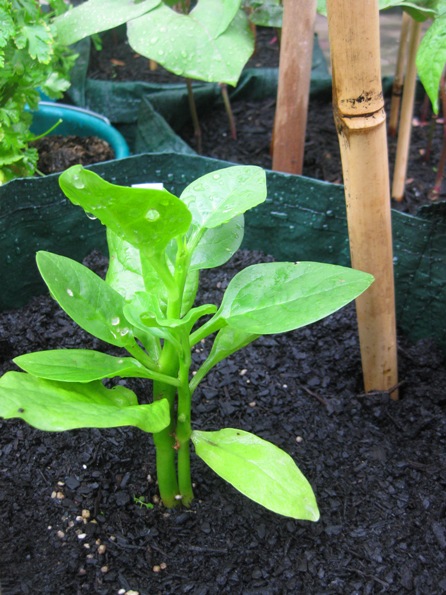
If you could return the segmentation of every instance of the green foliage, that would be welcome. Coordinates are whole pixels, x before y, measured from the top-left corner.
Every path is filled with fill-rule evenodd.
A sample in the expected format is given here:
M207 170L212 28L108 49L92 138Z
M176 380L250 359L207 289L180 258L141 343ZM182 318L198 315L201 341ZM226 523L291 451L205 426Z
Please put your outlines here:
M282 28L283 8L282 0L245 0L244 5L248 12L250 21L254 24L258 26L278 28Z
M62 0L50 0L49 4L50 12L44 12L39 3L34 0L1 0L0 6L0 184L15 177L32 175L36 169L37 151L28 146L33 137L29 130L32 120L31 114L24 109L27 104L31 109L36 109L39 99L38 87L51 98L59 98L69 85L69 72L75 60L75 55L59 42L49 23L51 18L66 9Z
M446 7L444 7L442 13L437 16L430 27L426 32L422 40L417 53L416 64L420 79L431 101L435 114L439 112L439 88L442 74L446 64Z
M236 166L209 173L189 185L178 198L166 190L134 189L111 184L80 166L74 166L60 175L60 186L69 199L106 225L110 262L105 280L72 259L40 251L36 262L51 294L70 317L92 335L123 351L122 357L83 349L47 351L18 356L14 361L24 372L7 372L0 380L0 415L6 418L21 418L39 429L52 431L83 427L133 426L153 434L157 453L158 484L164 505L189 504L193 498L189 457L191 441L197 453L214 471L254 501L282 515L315 521L320 517L312 489L289 455L258 437L238 429L192 431L192 395L206 375L222 360L267 333L282 333L319 320L358 296L373 280L369 274L319 262L255 264L238 273L228 285L219 307L213 304L194 305L198 287L198 270L224 264L239 247L243 234L243 214L266 200L265 172L259 167ZM106 388L101 380L119 378L146 378L153 381L151 404L138 404L138 397L123 385ZM191 352L195 344L206 338L213 345L205 361L193 371Z
M235 85L244 66L254 50L254 42L245 13L240 8L241 0L199 0L189 14L170 8L172 3L159 0L143 0L139 2L132 0L90 0L59 17L54 22L60 39L65 43L70 44L90 35L111 29L127 22L127 32L130 45L138 53L161 64L165 68L177 75L210 82L217 82Z

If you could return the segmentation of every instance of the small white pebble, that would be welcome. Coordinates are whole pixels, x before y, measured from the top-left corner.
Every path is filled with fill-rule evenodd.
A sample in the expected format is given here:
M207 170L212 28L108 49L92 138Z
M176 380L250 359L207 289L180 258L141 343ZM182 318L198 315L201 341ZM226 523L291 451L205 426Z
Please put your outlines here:
M86 558L89 559L93 559L94 557L94 555L90 553L91 554L87 554ZM87 545L86 543L85 545Z
M77 535L78 539L81 540L85 539L87 536L87 534L85 533L81 533Z
M176 494L174 498L176 499L174 500L181 501L183 497L181 494Z
M80 568L78 572L78 574L82 576L86 574L86 572L85 568Z
M100 570L103 574L105 574L109 571L109 567L106 565L105 565L101 567Z
M57 484L58 486L62 487L66 484L62 481L58 481Z
M90 545L89 543L85 543L83 544L84 548L89 549L90 549Z
M160 565L155 565L156 566L153 566L152 570L154 571L152 572L158 573L162 570L161 569Z
M100 546L99 544L98 550L97 550L100 555L104 554L106 550L106 546L105 544L101 544Z
M121 588L118 592L118 595L125 595L126 591L125 593L125 589Z
M160 498L156 495L155 494L152 498L152 500L154 504L158 504L160 502Z
M161 562L163 563L160 563L160 568L161 570L165 570L167 568L167 564L165 562Z
M61 500L65 498L65 496L61 491L58 491L57 493L56 491L55 498Z
M251 401L249 404L250 407L255 407L256 405L256 401Z
M303 441L303 437L301 436L297 436L296 438L296 442L301 443Z
M288 385L286 384L284 384L281 386L285 389L289 388L288 387Z
M83 509L81 514L84 519L86 519L90 518L91 514L89 510L87 509Z
M81 522L86 522L86 520L81 516L79 515L75 517L76 522L80 523Z
M110 540L114 542L115 540L116 542L116 536L112 535L109 537Z
M127 590L129 591L125 591L125 595L139 595L139 592L134 590Z
M240 376L244 376L247 372L249 370L245 369L241 369L243 370L240 370L239 374Z
M58 530L60 531L57 531L56 536L57 534L57 537L61 539L65 537L65 533L61 530Z

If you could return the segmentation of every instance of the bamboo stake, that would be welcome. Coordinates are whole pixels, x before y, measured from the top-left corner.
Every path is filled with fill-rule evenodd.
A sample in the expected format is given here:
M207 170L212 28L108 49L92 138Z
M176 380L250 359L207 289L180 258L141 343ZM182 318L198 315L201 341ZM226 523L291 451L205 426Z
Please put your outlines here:
M401 113L396 154L392 188L392 198L399 202L403 200L404 194L409 152L416 84L416 55L420 41L421 27L421 23L411 19L408 62L401 107Z
M302 174L308 105L311 76L314 35L314 25L316 13L316 0L283 0L283 23L280 50L279 75L277 99L272 146L273 152L272 169L289 173Z
M391 103L389 119L389 134L395 136L398 124L398 120L404 81L404 77L409 29L411 19L408 13L404 12L403 11L399 46L397 58L396 68L392 90Z
M328 20L332 64L334 116L339 139L344 179L352 267L374 274L375 283L356 300L356 304L365 391L390 391L392 398L397 398L397 392L391 390L398 384L396 331L390 201L386 125L381 78L378 0L359 2L355 0L327 0Z

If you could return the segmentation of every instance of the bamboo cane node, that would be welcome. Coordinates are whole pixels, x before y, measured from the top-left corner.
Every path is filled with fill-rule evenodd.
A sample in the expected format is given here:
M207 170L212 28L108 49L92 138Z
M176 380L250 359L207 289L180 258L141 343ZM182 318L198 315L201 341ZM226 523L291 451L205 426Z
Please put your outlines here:
M344 134L345 131L352 132L363 132L383 125L386 121L386 114L384 108L381 108L376 111L366 114L362 114L354 116L343 114L336 110L335 120L338 134Z

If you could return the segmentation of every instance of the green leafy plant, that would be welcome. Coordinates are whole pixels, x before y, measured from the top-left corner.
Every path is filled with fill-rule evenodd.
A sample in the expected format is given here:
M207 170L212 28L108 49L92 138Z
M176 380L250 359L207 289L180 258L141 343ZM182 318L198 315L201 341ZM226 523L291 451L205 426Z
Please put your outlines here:
M28 145L34 138L30 130L33 115L25 108L36 109L40 98L38 88L51 98L59 98L69 86L69 72L76 58L75 54L60 42L49 24L54 15L65 11L66 7L63 0L49 0L50 11L45 13L37 0L2 0L0 4L0 149L0 184L15 177L31 175L35 172L38 156L36 150Z
M276 262L253 265L233 276L219 306L212 304L195 305L199 282L199 270L221 266L236 252L243 238L245 212L266 200L265 172L255 166L233 166L207 174L186 187L179 198L165 190L120 187L107 182L80 166L73 166L60 176L60 186L73 204L81 206L90 217L97 217L107 228L109 265L105 280L72 259L46 252L37 253L37 264L52 296L77 324L96 337L128 353L118 356L82 349L51 350L19 356L13 361L26 372L9 371L0 380L0 415L6 418L21 418L41 430L58 431L84 427L134 426L154 435L158 486L164 506L190 505L193 497L190 469L190 442L194 444L196 454L221 476L248 497L281 515L317 521L319 514L312 488L289 455L274 445L246 431L231 428L209 431L192 428L192 397L201 381L219 362L265 334L282 333L309 324L339 309L366 289L373 280L370 274L334 265L308 262ZM138 377L152 380L151 402L139 405L136 394L121 384L106 389L102 379ZM213 343L203 364L193 369L191 352L204 338Z
M59 37L64 43L71 44L84 38L116 27L126 23L129 44L137 53L161 65L170 72L186 78L191 113L199 152L201 152L201 133L191 85L191 79L220 83L233 137L236 133L226 85L236 85L242 70L254 50L254 41L246 14L241 8L241 0L198 0L191 10L189 1L150 0L122 2L122 0L88 0L54 20Z

